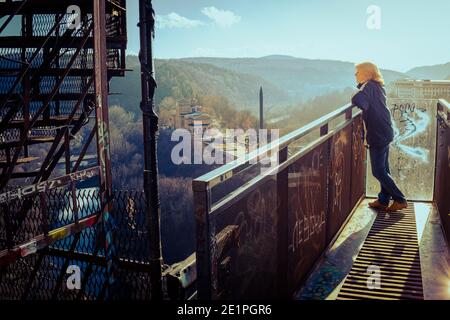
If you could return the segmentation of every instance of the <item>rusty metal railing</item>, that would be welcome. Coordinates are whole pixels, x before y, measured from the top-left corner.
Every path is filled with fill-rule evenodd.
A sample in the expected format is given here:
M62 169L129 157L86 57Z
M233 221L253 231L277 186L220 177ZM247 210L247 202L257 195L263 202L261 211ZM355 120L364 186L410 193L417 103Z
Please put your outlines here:
M76 189L76 197L73 197L72 188L62 187L46 190L50 187L42 184L34 191L29 188L25 190L12 190L7 197L0 198L0 205L4 214L0 222L0 299L7 300L103 300L109 286L106 254L104 246L105 234L101 224L97 223L102 211L99 187ZM151 299L149 244L145 198L143 191L115 191L111 199L116 226L114 241L118 261L117 280L119 289L113 298L118 299L147 300ZM16 215L24 198L30 198L34 206L16 234L10 234L10 228L18 223ZM80 288L70 289L66 283L68 276L67 271L70 266L77 266L80 271Z
M450 202L449 198L450 182L450 104L445 100L439 100L438 105L437 145L435 175L434 194L434 201L438 209L441 218L441 222L448 241L450 244Z
M247 155L244 160L238 159L193 181L195 212L197 231L197 249L196 255L198 299L208 299L286 298L293 295L314 264L334 238L365 193L365 155L362 112L350 105L346 105L333 112ZM222 187L228 182L235 180L251 171L253 167L258 167L261 156L276 152L279 161L275 167L244 182L238 187L222 188L223 197L218 200L213 191ZM293 147L304 138L314 134L319 129L319 136L300 148Z

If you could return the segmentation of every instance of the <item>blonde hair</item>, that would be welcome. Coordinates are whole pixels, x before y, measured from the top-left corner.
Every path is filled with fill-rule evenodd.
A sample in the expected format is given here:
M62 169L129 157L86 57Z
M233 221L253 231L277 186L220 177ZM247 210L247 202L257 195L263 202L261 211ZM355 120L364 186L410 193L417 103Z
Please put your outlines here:
M385 82L381 73L378 67L378 66L371 62L364 62L355 65L356 69L366 71L370 77L370 80L376 81L382 85L384 85Z

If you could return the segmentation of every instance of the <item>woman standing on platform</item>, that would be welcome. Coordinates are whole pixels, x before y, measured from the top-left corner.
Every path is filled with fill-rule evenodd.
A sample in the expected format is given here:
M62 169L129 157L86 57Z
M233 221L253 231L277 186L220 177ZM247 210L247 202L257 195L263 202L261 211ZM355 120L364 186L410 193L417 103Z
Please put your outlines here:
M365 62L357 65L355 74L359 91L352 97L352 103L363 110L363 118L366 128L366 137L370 152L370 158L373 176L380 182L381 190L376 201L369 203L370 207L388 211L397 211L408 207L407 199L399 189L390 174L389 163L389 148L394 136L390 111L387 106L386 100L386 95L383 78L379 69L376 65L370 62ZM393 203L389 205L391 199L393 199Z

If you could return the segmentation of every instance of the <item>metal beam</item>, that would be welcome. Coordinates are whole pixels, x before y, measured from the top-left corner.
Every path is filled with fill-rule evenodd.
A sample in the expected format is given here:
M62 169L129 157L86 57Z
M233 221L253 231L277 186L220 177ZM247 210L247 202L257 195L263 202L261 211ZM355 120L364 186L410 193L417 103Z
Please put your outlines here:
M156 136L158 129L158 117L154 110L155 102L154 98L156 86L152 46L152 41L154 37L155 15L151 0L139 0L139 15L140 41L141 49L140 53L141 73L141 83L142 95L141 108L143 116L144 144L144 187L146 202L146 207L148 218L148 233L150 237L150 255L151 273L150 277L151 281L152 299L157 300L162 300L163 296L162 287L162 254L160 237L160 205L158 185L157 150L157 145Z
M105 0L93 0L94 12L94 67L95 89L96 115L97 139L97 148L99 157L100 173L100 181L101 185L100 190L102 204L104 204L102 219L105 236L105 250L107 262L107 271L108 283L106 295L106 299L111 299L114 295L117 282L116 278L118 269L117 258L115 250L114 239L115 222L112 213L113 207L111 202L112 196L112 185L110 155L109 125L108 112L108 86L106 46L106 4Z

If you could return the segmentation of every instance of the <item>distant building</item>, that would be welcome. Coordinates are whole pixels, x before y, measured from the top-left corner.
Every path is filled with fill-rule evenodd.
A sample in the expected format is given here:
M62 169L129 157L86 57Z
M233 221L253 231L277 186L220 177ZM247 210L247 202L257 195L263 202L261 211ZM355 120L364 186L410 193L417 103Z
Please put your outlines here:
M185 99L187 100L181 100L177 101L177 114L179 118L183 117L183 116L192 112L193 112L193 106L195 102L193 100L189 100Z
M212 121L208 113L202 111L203 107L197 104L195 100L186 99L177 101L176 111L171 113L170 125L176 128L183 128L188 130L192 132L202 133L211 126Z
M403 80L399 80L394 82L389 86L388 91L389 96L393 98L410 98L431 99L435 99L450 98L450 80L419 80L405 79Z
M211 120L210 116L206 113L200 112L193 112L185 115L183 120L184 122L184 128L189 130L192 132L197 132L202 133L209 128L211 124Z

